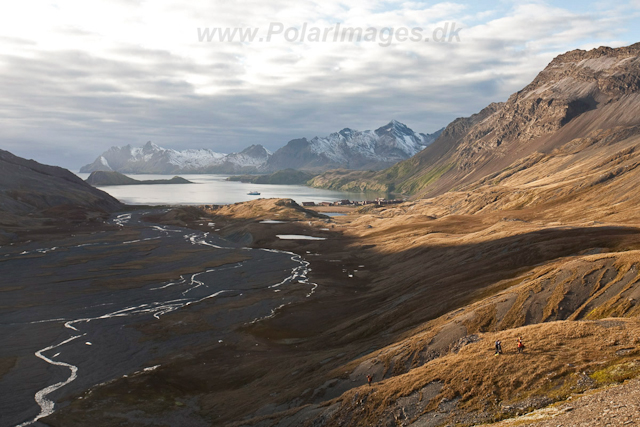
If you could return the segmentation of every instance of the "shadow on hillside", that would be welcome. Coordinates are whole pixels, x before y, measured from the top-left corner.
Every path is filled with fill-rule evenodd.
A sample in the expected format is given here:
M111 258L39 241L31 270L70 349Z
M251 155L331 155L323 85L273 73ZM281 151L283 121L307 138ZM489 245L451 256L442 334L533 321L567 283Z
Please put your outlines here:
M457 309L516 283L509 281L535 267L563 257L634 249L640 247L640 229L632 227L555 228L536 231L473 244L421 246L392 254L384 254L369 245L359 246L357 251L349 251L350 241L333 242L335 252L331 252L331 257L338 258L343 255L343 263L338 265L311 259L315 278L322 285L323 279L330 278L335 282L337 272L343 275L343 292L319 292L317 297L301 304L299 308L292 307L265 323L264 328L289 328L292 323L299 329L321 325L318 344L323 349L327 344L338 347L360 339L376 338L376 346L392 342L395 335L448 312ZM372 280L360 281L359 286L352 284L340 268L345 266L351 268L360 265L370 266Z

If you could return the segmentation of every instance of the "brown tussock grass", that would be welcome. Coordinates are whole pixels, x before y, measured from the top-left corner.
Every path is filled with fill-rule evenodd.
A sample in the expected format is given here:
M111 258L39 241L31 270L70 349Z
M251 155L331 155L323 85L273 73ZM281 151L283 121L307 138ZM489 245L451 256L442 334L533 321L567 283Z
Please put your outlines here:
M572 303L567 299L580 290L587 301L593 301L626 277L640 257L640 251L570 257L542 266L511 281L514 285L482 300L433 320L406 334L403 340L336 370L341 372L354 370L363 363L383 363L387 378L371 390L360 388L348 392L339 399L343 407L342 413L366 414L363 423L348 421L345 425L367 425L393 404L397 398L410 395L431 382L441 382L445 385L439 399L461 399L459 408L464 413L483 412L499 418L509 416L501 406L533 399L560 400L586 386L579 382L581 376L626 360L638 351L620 358L615 351L626 346L635 347L640 341L632 337L640 331L640 320L634 317L639 309L622 294L637 290L640 280L636 277L605 300L599 300L600 311L597 318L589 320L580 315L585 305L580 299ZM463 326L463 335L478 334L480 341L462 347L457 354L451 352L461 335L445 336ZM515 343L518 336L523 337L527 347L524 355L515 355ZM355 393L367 394L366 407L351 406ZM506 355L493 356L493 343L498 339L502 340ZM540 317L527 319L531 304L541 304ZM503 317L499 318L497 307L512 300L512 304ZM598 321L608 313L628 317L624 320ZM587 283L586 277L591 276L598 278ZM593 294L589 286L601 290ZM444 341L448 346L435 347ZM526 326L527 321L537 323ZM340 422L346 421L338 415Z
M491 412L497 417L504 416L502 406L516 403L532 397L546 397L555 400L561 400L578 391L577 376L583 373L595 375L602 369L630 362L640 351L636 337L640 332L640 322L637 318L613 321L563 321L527 326L499 332L480 334L481 341L464 346L457 354L450 354L434 360L405 374L382 381L370 389L365 386L349 391L338 400L342 405L340 412L333 418L334 425L340 422L342 414L358 411L359 416L345 425L360 426L373 425L398 398L411 395L432 382L442 382L444 386L441 392L425 412L431 411L440 399L460 399L459 412ZM498 356L493 355L493 342L497 339L502 340L505 354ZM523 354L515 354L515 341L521 335L527 346ZM616 355L617 350L630 347L635 349L633 355L621 357ZM628 368L625 375L618 375L615 380L628 378ZM368 396L363 404L353 404L362 400L362 396Z

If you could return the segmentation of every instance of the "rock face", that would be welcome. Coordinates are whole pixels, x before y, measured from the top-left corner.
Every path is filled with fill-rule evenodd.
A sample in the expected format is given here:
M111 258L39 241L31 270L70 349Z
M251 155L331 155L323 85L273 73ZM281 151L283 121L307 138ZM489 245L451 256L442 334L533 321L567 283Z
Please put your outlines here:
M633 98L635 104L640 85L640 43L629 47L615 49L603 47L589 51L575 50L557 57L524 89L514 94L487 120L474 126L463 139L457 152L460 168L468 170L481 163L484 158L496 154L500 156L513 149L521 149L528 146L558 145L553 142L549 143L544 138L557 132L574 120L593 110L592 119L599 115L606 106ZM634 124L635 120L630 114L621 114L616 125ZM566 142L568 138L580 136L575 130L561 139Z
M113 147L101 155L92 163L81 168L80 172L87 173L98 171L115 171L123 173L151 173L162 174L185 173L253 173L268 160L271 153L260 145L252 145L239 153L225 154L214 152L210 150L189 150L179 151L162 148L151 142L147 142L142 148L135 148L130 145L122 147Z
M115 171L94 171L86 180L87 183L93 186L129 185L144 185L167 184L189 184L192 182L181 177L176 176L170 179L150 180L138 180L134 179Z
M60 206L72 206L107 212L122 208L122 204L117 200L106 193L92 187L74 174L63 168L45 165L18 157L4 150L0 150L0 213L13 216L18 216L28 214L36 214L41 211Z
M358 131L347 128L324 137L316 137L310 140L304 138L291 140L288 144L275 152L265 165L265 170L272 171L288 168L316 171L338 168L365 170L370 169L378 170L408 158L419 152L434 141L441 131L429 135L416 133L400 122L393 120L388 124L373 131Z
M599 129L611 129L618 126L632 126L640 123L640 42L631 46L615 49L603 47L589 51L575 50L557 57L525 88L509 97L505 103L492 104L474 116L456 120L449 125L435 142L415 156L365 180L373 187L385 186L393 191L424 196L433 196L484 177L536 152L547 153L576 138L582 138ZM332 179L320 179L322 186L332 186Z

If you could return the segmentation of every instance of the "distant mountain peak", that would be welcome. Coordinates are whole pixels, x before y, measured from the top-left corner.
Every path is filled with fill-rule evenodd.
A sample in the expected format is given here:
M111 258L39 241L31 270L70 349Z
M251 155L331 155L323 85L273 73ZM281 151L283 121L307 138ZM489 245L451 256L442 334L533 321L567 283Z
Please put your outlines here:
M256 157L260 156L264 157L273 154L263 146L260 144L254 144L250 146L241 151L239 154L244 154L256 156Z
M285 146L275 152L266 165L267 171L273 171L285 168L292 168L312 170L325 170L329 168L366 169L380 169L413 156L435 140L435 136L416 133L406 126L396 120L392 120L386 125L381 127L374 131L369 130L361 131L346 128L325 137L315 137L309 141L305 139L292 140Z
M149 140L141 147L124 146L111 148L100 155L93 163L83 166L80 171L86 173L97 171L114 171L122 173L156 173L160 174L195 173L247 173L270 172L290 168L325 170L332 167L342 167L352 169L380 169L413 156L434 141L439 133L428 135L417 133L395 119L376 130L359 131L348 127L323 137L293 139L274 153L259 144L253 144L239 152L228 154L217 153L208 149L190 149L181 151L163 148Z
M154 143L150 141L148 141L142 148L142 152L145 154L151 154L155 152L163 150L163 149Z
M153 142L149 141L140 148L134 148L129 145L122 147L112 147L101 155L91 164L83 166L80 171L86 173L97 171L115 171L123 173L153 173L164 174L187 173L250 173L257 172L257 168L266 162L271 153L260 145L253 145L247 148L240 153L225 154L215 152L209 149L191 149L180 151L162 148Z
M389 122L388 124L377 129L374 131L379 135L387 133L394 132L397 134L406 135L410 135L414 133L409 127L402 123L394 119Z
M349 128L345 128L338 132L338 133L344 137L347 138L351 137L357 131Z

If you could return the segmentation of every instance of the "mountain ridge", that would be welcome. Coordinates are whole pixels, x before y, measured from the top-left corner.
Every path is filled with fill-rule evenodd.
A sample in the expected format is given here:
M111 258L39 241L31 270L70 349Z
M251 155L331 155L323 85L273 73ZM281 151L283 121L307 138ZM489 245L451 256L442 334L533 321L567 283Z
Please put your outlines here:
M65 226L71 223L104 221L110 213L123 208L123 204L108 194L91 186L70 171L56 166L45 165L32 160L23 159L5 150L0 150L0 223L3 227L0 231L0 242L5 243L13 240L17 237L16 233L25 232L46 228L50 220L61 221Z
M347 128L324 137L315 137L309 140L305 138L294 139L278 150L270 157L265 166L266 171L273 171L285 168L291 168L310 171L318 171L323 169L340 167L348 169L380 169L415 155L434 141L442 130L430 134L416 133L405 125L393 119L391 122L374 130L359 131Z
M32 160L23 159L5 150L0 150L0 161L2 165L0 172L1 178L0 193L3 199L3 211L16 212L32 212L64 204L76 203L80 205L108 211L122 207L121 203L111 196L101 190L95 189L71 172L61 167L45 165Z
M386 125L374 130L361 131L345 128L326 137L302 138L291 140L273 154L258 144L252 145L238 153L224 154L207 149L179 151L160 147L150 141L140 148L130 146L112 147L97 157L93 163L84 166L80 169L80 173L90 173L96 171L114 171L122 173L153 173L160 174L193 173L224 173L237 174L268 173L291 168L310 171L323 171L331 167L345 167L355 169L381 169L399 161L411 157L434 141L441 131L430 134L416 133L400 122L393 120Z
M434 196L481 178L505 167L514 161L536 152L549 152L575 138L583 137L598 128L634 125L640 123L639 105L640 65L640 42L627 47L619 48L602 47L588 51L576 50L557 56L523 89L511 95L506 102L492 104L480 112L481 120L472 120L478 115L455 120L445 128L442 134L435 142L415 156L371 177L361 177L363 186L385 187L389 190L421 197ZM340 189L340 185L329 175L317 177L313 186Z
M80 169L80 173L90 173L96 171L113 171L123 173L151 173L162 174L185 173L248 173L255 172L259 166L263 164L271 153L260 145L251 145L239 153L223 154L207 149L196 150L192 149L180 151L163 148L149 141L142 148L135 148L130 145L119 147L112 147L101 155L92 163L84 166Z

